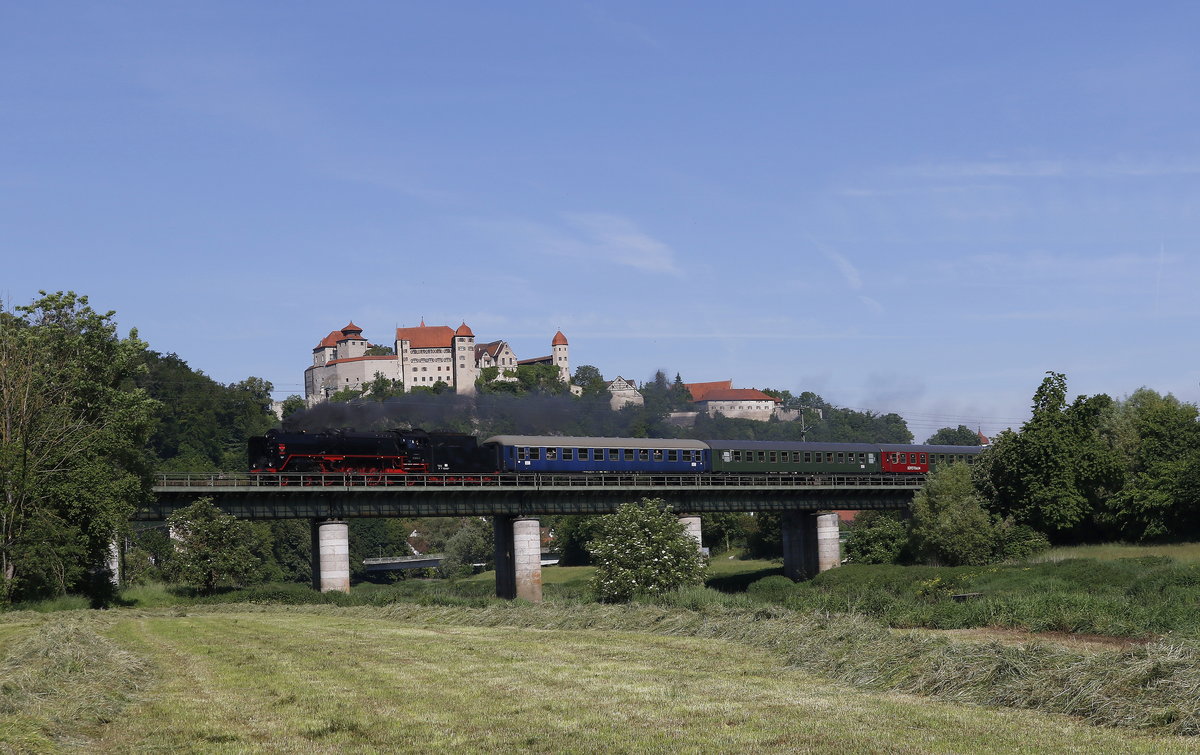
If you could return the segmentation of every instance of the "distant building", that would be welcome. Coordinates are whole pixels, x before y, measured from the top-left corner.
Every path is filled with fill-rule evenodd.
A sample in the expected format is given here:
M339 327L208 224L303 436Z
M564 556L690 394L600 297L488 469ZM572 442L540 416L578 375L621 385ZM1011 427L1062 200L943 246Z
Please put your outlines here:
M607 384L607 389L611 395L610 404L611 410L616 411L628 405L644 406L644 398L635 385L619 376Z
M734 389L731 380L713 382L685 384L692 396L693 404L698 411L706 413L711 417L720 414L726 417L751 419L765 421L780 412L781 400L755 389Z
M484 368L495 367L499 370L498 379L515 379L505 375L506 371L514 372L520 363L551 363L558 367L564 381L569 382L569 345L561 330L552 337L551 356L521 362L506 341L499 341L477 344L474 334L464 321L456 330L446 326L427 326L423 320L418 327L396 328L393 355L367 355L370 345L361 328L351 322L340 330L332 331L313 348L312 363L305 371L305 398L310 406L326 400L334 393L347 388L361 389L380 373L385 379L402 381L407 390L415 386L431 387L440 381L462 394L474 393L476 379Z

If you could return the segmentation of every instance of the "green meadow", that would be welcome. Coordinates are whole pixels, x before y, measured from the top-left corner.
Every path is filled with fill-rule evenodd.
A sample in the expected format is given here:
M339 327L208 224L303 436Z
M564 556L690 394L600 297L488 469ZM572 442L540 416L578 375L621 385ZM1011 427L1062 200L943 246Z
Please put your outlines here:
M966 570L921 567L843 567L802 585L782 579L778 563L717 557L711 564L709 586L629 605L596 605L587 590L590 567L550 567L542 571L547 601L540 605L495 600L490 573L458 581L406 580L390 585L357 585L349 595L314 593L303 585L266 585L200 599L157 584L126 589L122 607L94 612L67 598L0 615L0 748L9 752L433 752L981 752L1200 752L1200 646L1193 617L1194 546L1178 546L1171 552L1112 546L1058 551L1033 562ZM1087 631L1038 621L1066 600ZM1158 611L1163 632L1146 627L1140 611ZM1119 641L1096 643L1098 625ZM953 597L972 588L980 595L960 600ZM987 631L944 632L963 625ZM1173 614L1160 606L1183 603Z

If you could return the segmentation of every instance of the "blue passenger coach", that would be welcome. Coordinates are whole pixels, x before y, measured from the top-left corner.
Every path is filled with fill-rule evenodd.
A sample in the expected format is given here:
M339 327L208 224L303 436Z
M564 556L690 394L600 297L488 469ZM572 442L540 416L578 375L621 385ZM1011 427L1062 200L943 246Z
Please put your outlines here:
M681 439L582 437L500 435L489 438L482 444L485 449L495 449L502 470L512 472L616 473L702 473L711 470L708 445L700 441Z

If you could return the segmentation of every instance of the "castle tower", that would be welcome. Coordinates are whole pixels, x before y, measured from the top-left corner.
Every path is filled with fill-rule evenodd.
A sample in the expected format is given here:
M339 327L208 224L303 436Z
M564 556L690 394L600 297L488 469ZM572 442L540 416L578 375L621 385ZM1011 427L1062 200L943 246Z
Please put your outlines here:
M341 337L337 339L336 354L336 359L344 359L360 357L365 354L368 344L362 335L362 330L351 321L348 325L341 329Z
M571 378L569 366L568 341L564 334L559 329L556 333L552 341L552 353L553 365L559 369L561 378L565 384L569 385Z
M464 321L455 332L453 340L453 348L452 353L456 392L461 395L472 395L475 391L475 381L479 375L479 371L475 356L475 338L473 332Z

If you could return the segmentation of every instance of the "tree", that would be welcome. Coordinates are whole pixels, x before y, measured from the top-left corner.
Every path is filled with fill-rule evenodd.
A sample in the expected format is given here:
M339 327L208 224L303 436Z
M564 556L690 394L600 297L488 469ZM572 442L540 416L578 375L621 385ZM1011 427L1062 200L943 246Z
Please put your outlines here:
M582 389L582 395L589 396L606 394L607 384L598 368L591 365L582 365L577 368L572 383Z
M939 565L952 566L985 564L992 561L997 548L997 540L991 517L984 508L982 499L973 486L969 466L961 463L940 466L928 474L924 487L914 495L912 507L911 537L914 550L919 560Z
M281 410L281 419L285 419L296 413L307 409L307 404L302 396L294 394L286 397L282 403Z
M535 364L531 365L518 365L516 372L516 377L522 391L526 393L559 394L567 392L567 385L563 382L559 368L551 364Z
M599 599L606 602L624 602L640 594L658 595L690 585L703 584L707 565L694 539L687 534L684 526L661 499L643 499L637 503L622 504L614 514L604 516L589 550L596 568L590 585Z
M1122 538L1141 541L1184 537L1200 523L1200 498L1196 496L1194 472L1200 467L1200 426L1195 405L1183 403L1170 394L1164 396L1143 387L1114 407L1107 419L1114 442L1123 456L1126 485L1108 500L1104 520L1113 524Z
M985 493L992 512L1003 518L1011 517L1017 524L1026 524L1058 541L1093 538L1097 534L1095 517L1110 496L1123 486L1120 458L1102 435L1102 420L1112 403L1107 395L1079 396L1068 406L1066 398L1066 377L1050 371L1034 395L1031 419L1016 433L1004 431L981 457L976 476L979 489Z
M145 450L157 404L130 381L141 364L145 346L133 330L127 338L118 338L112 312L101 314L89 307L87 298L71 293L42 294L30 305L0 312L0 598L6 602L77 590L99 595L105 580L90 578L104 571L115 535L124 530L135 506L149 498L150 468Z
M940 429L926 440L926 444L933 445L949 445L976 446L980 445L978 432L971 429L964 425L960 425L956 428L945 427Z
M489 564L493 557L492 529L487 520L472 517L466 520L463 526L448 539L443 550L443 557L439 570L441 576L452 579L467 576L473 573L473 565L477 563Z
M854 519L847 528L845 545L848 562L865 564L893 564L901 561L909 542L909 533L907 525L896 512L891 512L867 510L858 512Z
M602 518L590 515L563 515L544 519L546 526L550 528L553 536L553 546L558 553L560 566L575 566L591 564L591 556L588 550L589 544L595 537Z
M402 380L389 379L383 373L376 371L372 380L367 384L364 395L375 401L380 402L404 394L404 384Z
M171 562L176 580L195 587L201 594L212 594L218 587L244 584L251 580L262 561L252 553L251 545L253 538L249 525L222 511L213 504L211 498L201 498L192 504L175 512L168 519L176 543L177 551Z
M394 356L395 352L393 347L378 345L370 345L364 352L364 356Z

